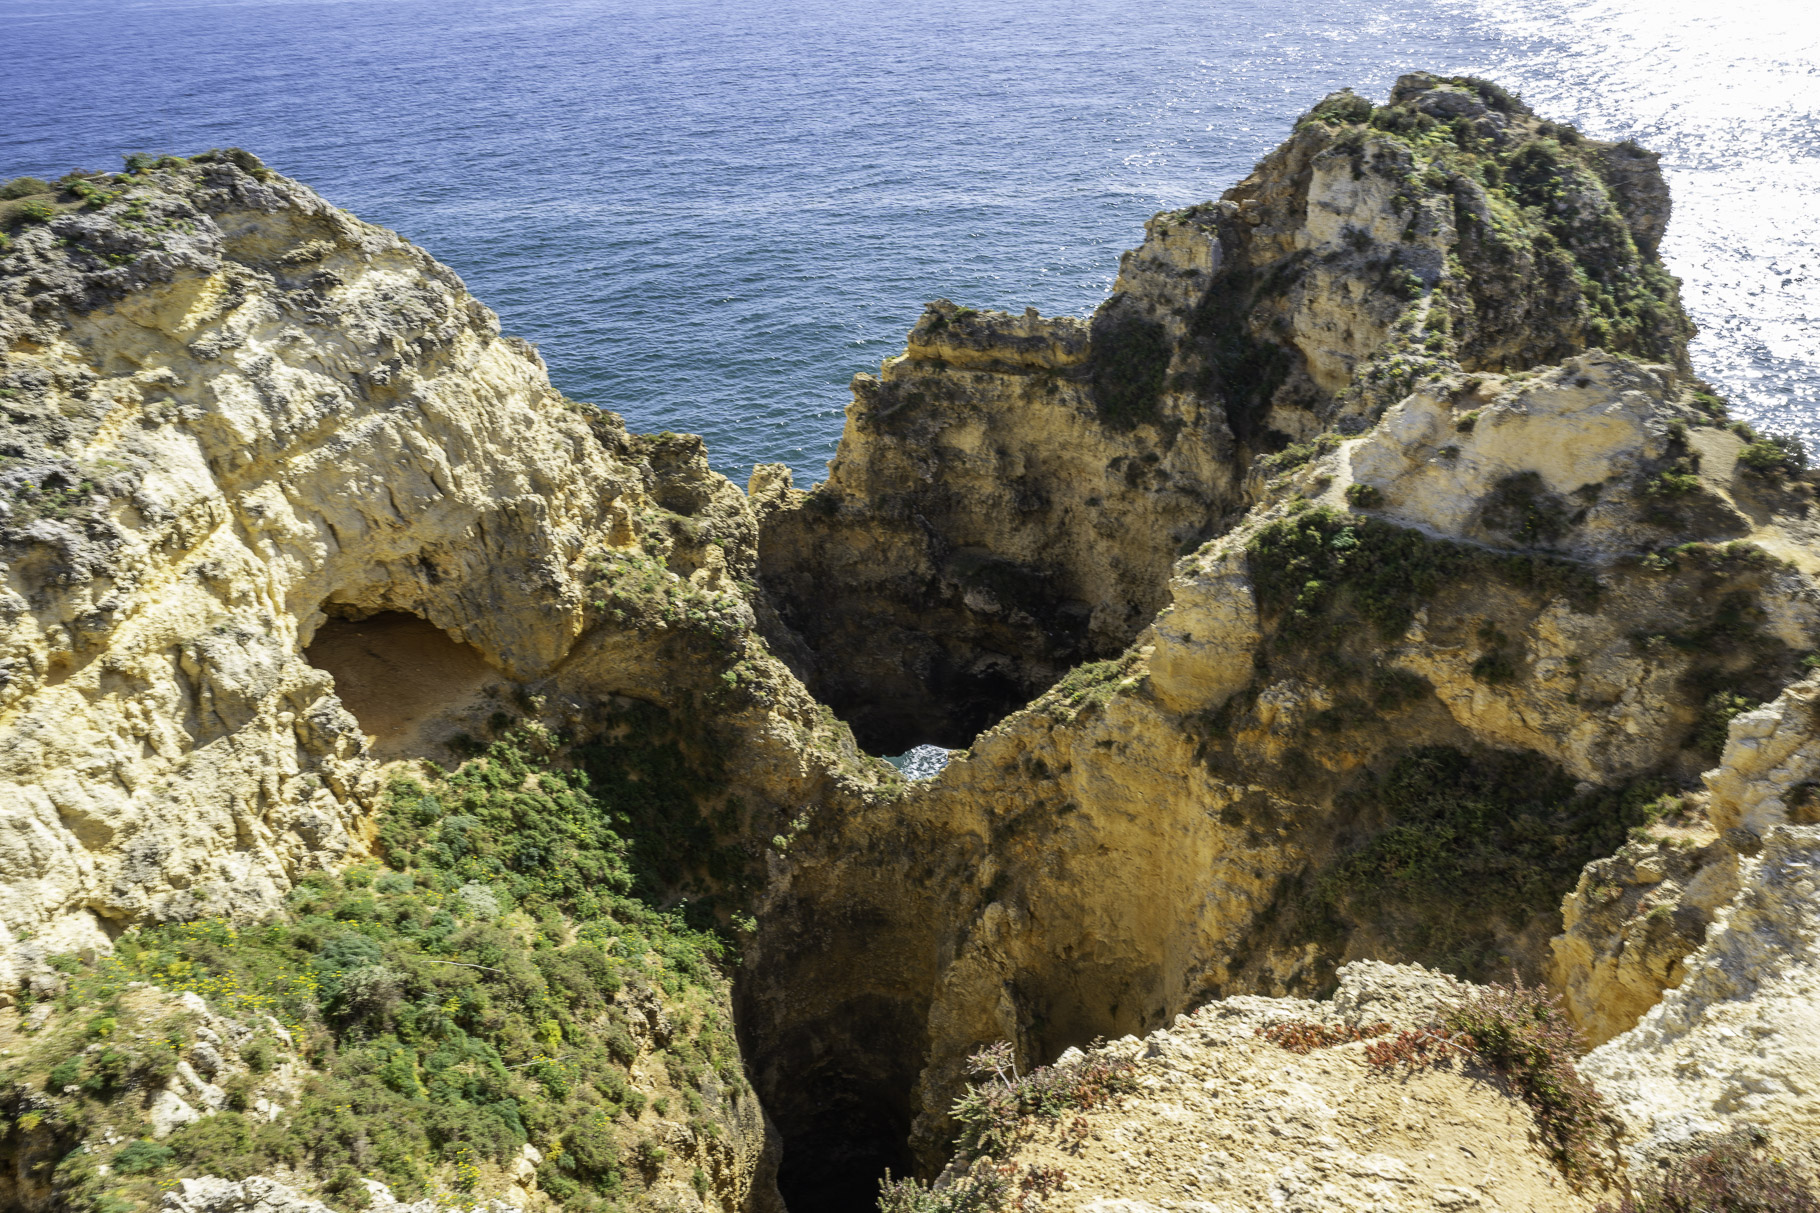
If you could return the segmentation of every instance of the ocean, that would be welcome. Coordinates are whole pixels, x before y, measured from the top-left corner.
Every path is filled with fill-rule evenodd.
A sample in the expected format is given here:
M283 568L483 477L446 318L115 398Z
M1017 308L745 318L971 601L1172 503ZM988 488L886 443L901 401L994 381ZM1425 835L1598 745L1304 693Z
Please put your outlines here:
M1154 211L1215 197L1287 134L1295 115L1343 85L1380 99L1398 74L1414 69L1485 74L1600 138L1630 137L1662 152L1677 204L1665 252L1701 330L1694 362L1755 424L1820 440L1820 19L1807 2L1671 0L1232 0L1218 1L773 0L765 5L657 0L0 0L0 64L6 82L0 177L119 166L122 154L241 145L365 218L397 229L457 270L511 331L537 343L562 391L622 413L634 428L705 434L715 466L742 483L754 461L787 461L803 485L820 478L839 436L848 378L898 351L925 301L942 295L973 306L1085 314L1109 291L1118 259Z

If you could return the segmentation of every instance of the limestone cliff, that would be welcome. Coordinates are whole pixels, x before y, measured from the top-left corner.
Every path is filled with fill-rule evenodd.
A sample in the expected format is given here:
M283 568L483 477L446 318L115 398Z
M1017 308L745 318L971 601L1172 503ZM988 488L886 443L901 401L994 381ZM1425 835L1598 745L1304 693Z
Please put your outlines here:
M1467 979L1546 976L1563 990L1639 1148L1742 1114L1779 1132L1810 1132L1809 1059L1797 1047L1742 1056L1736 1029L1791 1036L1803 1025L1813 782L1806 655L1820 647L1820 519L1797 451L1738 427L1686 367L1687 322L1656 256L1669 204L1652 156L1547 122L1489 83L1409 76L1382 107L1337 93L1222 200L1153 218L1106 304L1085 322L932 305L879 377L860 376L829 482L805 493L763 466L742 495L685 435L642 436L551 389L541 362L429 256L234 151L63 180L0 254L4 687L0 687L0 1022L11 1212L149 1202L181 1180L172 1210L292 1201L361 1207L381 1177L401 1199L748 1210L864 1207L885 1168L934 1176L948 1159L969 1053L1003 1039L1026 1067L1105 1037L1158 1031L1160 1102L1200 1107L1186 1080L1228 1082L1246 1116L1343 1137L1306 1157L1174 1167L1226 1200L1301 1199L1325 1172L1360 1201L1403 1192L1469 1205L1465 1172L1363 1148L1374 1133L1411 1131L1336 1052L1285 1077L1340 1101L1295 1112L1254 1088L1271 1046L1198 1032L1275 1013L1246 999L1326 996L1364 961L1415 961ZM931 740L967 746L936 779L912 784L860 750ZM1509 1129L1510 1100L1436 1078L1422 1097ZM1534 1207L1578 1208L1524 1150L1493 1140Z
M1812 713L1817 684L1810 679L1790 687L1775 700L1732 720L1722 764L1705 777L1712 797L1708 813L1733 848L1728 896L1711 912L1712 924L1698 950L1687 949L1635 1027L1602 1045L1587 1058L1586 1069L1614 1097L1634 1128L1634 1148L1642 1152L1740 1122L1773 1132L1774 1138L1820 1165L1820 1108L1812 1096L1820 1070L1820 1019L1815 1010L1820 954L1816 949L1816 899L1820 897L1820 829L1812 799L1820 758Z
M1335 428L1355 434L1420 381L1457 370L1523 371L1597 346L1683 367L1689 325L1655 253L1669 205L1653 156L1628 145L1602 145L1542 119L1490 83L1410 75L1379 108L1348 92L1328 98L1301 120L1293 136L1220 200L1152 218L1143 245L1124 256L1112 295L1088 323L932 305L879 376L859 375L830 479L807 495L789 488L781 469L761 469L753 488L764 517L761 576L806 652L772 634L812 687L882 753L929 741L957 747L1083 660L1115 656L1165 604L1169 567L1257 499L1262 457Z
M1391 407L1376 427L1278 474L1240 525L1178 564L1168 606L1121 659L1081 668L885 812L861 810L836 825L767 905L770 923L825 923L830 906L888 943L889 964L872 966L821 1012L826 1029L863 1002L895 1041L929 1050L910 1105L925 1158L939 1157L950 1130L945 1113L970 1048L1003 1037L1038 1061L1091 1036L1141 1032L1223 993L1319 993L1348 959L1416 960L1479 978L1546 968L1560 900L1587 863L1613 853L1714 759L1727 716L1795 678L1820 626L1813 581L1769 551L1806 547L1806 498L1796 485L1758 484L1716 457L1687 472L1694 446L1743 440L1701 428L1698 401L1672 370L1595 352L1529 375L1449 375ZM850 952L776 958L757 982L826 990Z
M508 337L451 272L392 233L360 222L242 152L64 180L47 220L18 227L0 264L0 408L5 408L0 539L7 583L0 604L0 985L23 1040L98 1041L151 1013L119 1003L131 978L206 990L336 988L347 965L311 948L361 957L370 999L323 1016L299 1005L318 1082L359 1080L333 1060L370 1036L431 1067L431 1039L488 1041L461 1107L616 1108L655 1135L637 1173L616 1158L603 1128L579 1174L732 1209L765 1205L777 1150L731 1049L727 977L693 960L691 937L627 901L692 899L730 932L770 839L837 785L859 797L895 772L865 760L752 634L756 524L741 492L708 470L699 439L631 436L616 418L553 392L534 348ZM98 1078L112 1046L59 1061L61 1045L14 1049L8 1070L10 1209L63 1207L95 1196L95 1175L56 1163L161 1128L152 1099L164 1078ZM547 1153L571 1137L511 1114L502 1137L434 1126L412 1183L460 1180L470 1157L493 1184L530 1131ZM139 935L159 923L313 914L325 925L218 953L185 935ZM441 943L362 940L340 915L351 895L405 921L471 923ZM544 1017L575 1048L603 1049L591 1086L527 1078L558 1045L515 1036ZM552 965L550 934L612 990L552 1008L564 977L503 959L520 944ZM462 972L511 974L516 1010L504 1019L452 1009L484 994L443 987ZM368 1116L411 1119L384 1100L420 1098L439 1070L405 1068L366 1098ZM553 868L590 829L633 855L601 850L586 883ZM582 815L561 852L523 832L561 807ZM395 1017L449 997L444 1027L415 1037ZM271 1113L299 1133L321 1100L307 1085ZM375 876L312 879L372 854L398 872ZM632 791L638 780L685 769L657 801ZM172 1140L184 1158L211 1157L198 1129ZM612 955L613 938L649 940L655 951ZM346 1139L356 1161L388 1149ZM568 1157L544 1178L574 1186ZM99 998L105 1027L77 1025ZM295 1161L306 1188L331 1177ZM101 1138L95 1100L114 1110Z

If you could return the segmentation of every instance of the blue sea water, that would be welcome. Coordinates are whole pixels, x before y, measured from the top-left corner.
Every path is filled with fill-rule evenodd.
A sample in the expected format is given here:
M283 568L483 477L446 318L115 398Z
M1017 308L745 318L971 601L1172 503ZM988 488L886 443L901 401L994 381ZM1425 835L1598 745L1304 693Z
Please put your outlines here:
M563 391L621 412L635 428L702 432L716 467L742 480L753 461L788 461L802 483L819 478L838 438L848 378L897 351L926 299L1080 314L1096 305L1151 212L1216 196L1285 135L1298 112L1342 85L1381 97L1397 74L1415 68L1486 74L1601 137L1632 137L1663 152L1678 206L1665 252L1702 330L1695 361L1755 422L1820 437L1820 20L1809 3L1762 0L1200 0L772 0L764 5L653 0L0 0L0 177L118 165L122 153L243 145L365 218L396 228L456 269L511 330L538 343Z

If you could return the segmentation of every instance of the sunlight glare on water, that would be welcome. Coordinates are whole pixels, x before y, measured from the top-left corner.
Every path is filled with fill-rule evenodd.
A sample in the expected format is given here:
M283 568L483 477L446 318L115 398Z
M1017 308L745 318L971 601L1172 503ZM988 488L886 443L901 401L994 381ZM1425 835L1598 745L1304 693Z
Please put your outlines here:
M1675 208L1662 255L1684 282L1685 304L1702 329L1692 348L1695 367L1732 397L1736 412L1755 424L1820 440L1820 10L1805 0L1741 0L1717 6L1703 0L1617 0L1571 5L1539 0L1478 0L1472 6L1498 35L1502 50L1484 64L1489 74L1519 83L1526 99L1540 111L1573 121L1598 138L1630 138L1661 153Z

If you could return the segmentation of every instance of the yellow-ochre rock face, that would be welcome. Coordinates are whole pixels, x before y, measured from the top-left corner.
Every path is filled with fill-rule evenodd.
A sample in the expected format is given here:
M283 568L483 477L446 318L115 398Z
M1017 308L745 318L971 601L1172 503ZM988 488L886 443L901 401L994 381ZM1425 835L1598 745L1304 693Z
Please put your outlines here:
M127 927L186 920L284 921L287 894L309 874L372 858L388 760L461 761L464 738L525 717L528 743L560 733L581 740L626 704L666 714L718 774L712 808L762 838L843 786L862 796L890 769L862 756L756 639L750 586L756 525L743 493L709 470L698 438L630 436L618 419L555 393L534 348L508 337L453 273L391 232L360 222L242 153L232 152L100 181L111 200L18 233L0 266L0 407L5 409L0 615L0 991L26 1033L71 1033L78 1007L44 1020L66 980L46 961L76 955L92 964ZM775 1140L749 1091L709 1109L722 1119L655 1150L642 1184L759 1209L774 1200ZM132 1092L117 1127L130 1138L143 1114L153 1134L222 1109L174 1081L168 1089ZM658 1054L672 1038L667 1022L624 1038L633 1087L683 1103ZM702 1002L686 1012L628 986L614 1015L701 1024ZM26 1160L74 1143L48 1105L16 1154ZM21 1200L56 1203L51 1172L21 1160ZM699 695L715 696L712 755L684 710ZM271 1096L271 1119L296 1115L297 1083ZM709 1003L731 998L725 975L701 974ZM372 650L389 637L407 640L425 660ZM530 1183L531 1163L487 1181ZM394 667L414 681L394 695L384 679Z
M555 1207L578 1175L640 1177L633 1200L664 1208L864 1207L884 1166L934 1177L950 1156L970 1053L1001 1040L1026 1070L1106 1036L1144 1072L1135 1101L1029 1146L1019 1166L1087 1168L1057 1208L1140 1213L1169 1201L1294 1203L1334 1176L1349 1201L1468 1208L1494 1193L1454 1156L1431 1167L1420 1144L1443 1128L1511 1173L1510 1207L1583 1208L1519 1134L1522 1105L1464 1072L1422 1077L1412 1111L1371 1084L1360 1047L1294 1061L1252 1031L1290 1017L1378 1013L1412 1025L1462 981L1546 980L1596 1049L1585 1070L1611 1092L1634 1158L1734 1121L1814 1139L1813 871L1820 763L1806 659L1820 647L1820 529L1811 478L1790 451L1737 426L1689 370L1676 287L1656 258L1669 203L1652 155L1548 123L1485 81L1405 76L1385 107L1335 93L1221 200L1155 216L1091 319L928 306L899 356L858 377L828 481L804 490L779 466L756 467L744 493L711 470L698 438L643 435L552 390L540 359L428 255L234 152L108 178L109 199L18 230L0 262L0 989L4 1024L48 1072L8 1115L85 1098L78 1082L50 1091L48 1044L89 1031L59 998L132 926L205 919L286 924L335 871L461 838L382 832L397 775L439 779L507 733L551 758L499 787L540 796L586 768L577 746L615 744L659 719L673 763L593 791L642 823L638 897L735 945L738 965L608 993L589 1026L529 1020L505 1079L566 1091L578 1039L614 1028L630 1096L610 1131L539 1125L477 1180L447 1159L439 1176L525 1207ZM125 1096L158 1140L215 1113L210 1052L188 1042L179 1074ZM619 943L561 916L511 918L484 887L411 889L511 931L529 955ZM184 1181L173 1208L332 1198L353 1178L295 1175ZM219 1059L282 1122L314 1064L297 1043L274 1072ZM751 1090L671 1044L724 1012ZM955 748L939 776L912 783L870 756L932 742ZM39 1112L18 1160L68 1151ZM1117 1179L1137 1142L1153 1148L1140 1192ZM266 1031L212 1009L216 1038ZM134 987L145 1016L173 1014L156 987ZM23 1212L64 1191L40 1175Z
M159 249L126 270L83 270L78 257L23 243L9 260L32 258L75 307L56 311L41 293L6 300L8 406L15 419L7 539L4 799L8 929L54 951L98 944L131 920L253 908L280 895L298 873L359 855L363 817L377 786L356 724L301 653L330 610L414 612L478 650L503 673L536 677L562 657L582 626L577 560L645 499L640 477L593 438L586 419L562 409L531 349L499 337L496 322L447 271L391 233L355 221L296 184L220 164L192 169L155 195Z
M1288 444L1362 432L1413 389L1459 371L1520 372L1598 348L1685 371L1689 325L1655 253L1668 198L1648 152L1595 142L1543 121L1496 89L1413 76L1399 82L1388 108L1336 93L1303 118L1290 138L1220 200L1154 216L1141 246L1123 256L1112 294L1087 323L932 304L911 332L905 353L855 381L842 442L824 485L796 492L767 470L760 577L777 603L785 631L770 633L811 687L883 753L922 739L958 746L1083 662L1118 655L1166 604L1164 588L1174 561L1232 526L1263 489L1262 459Z

